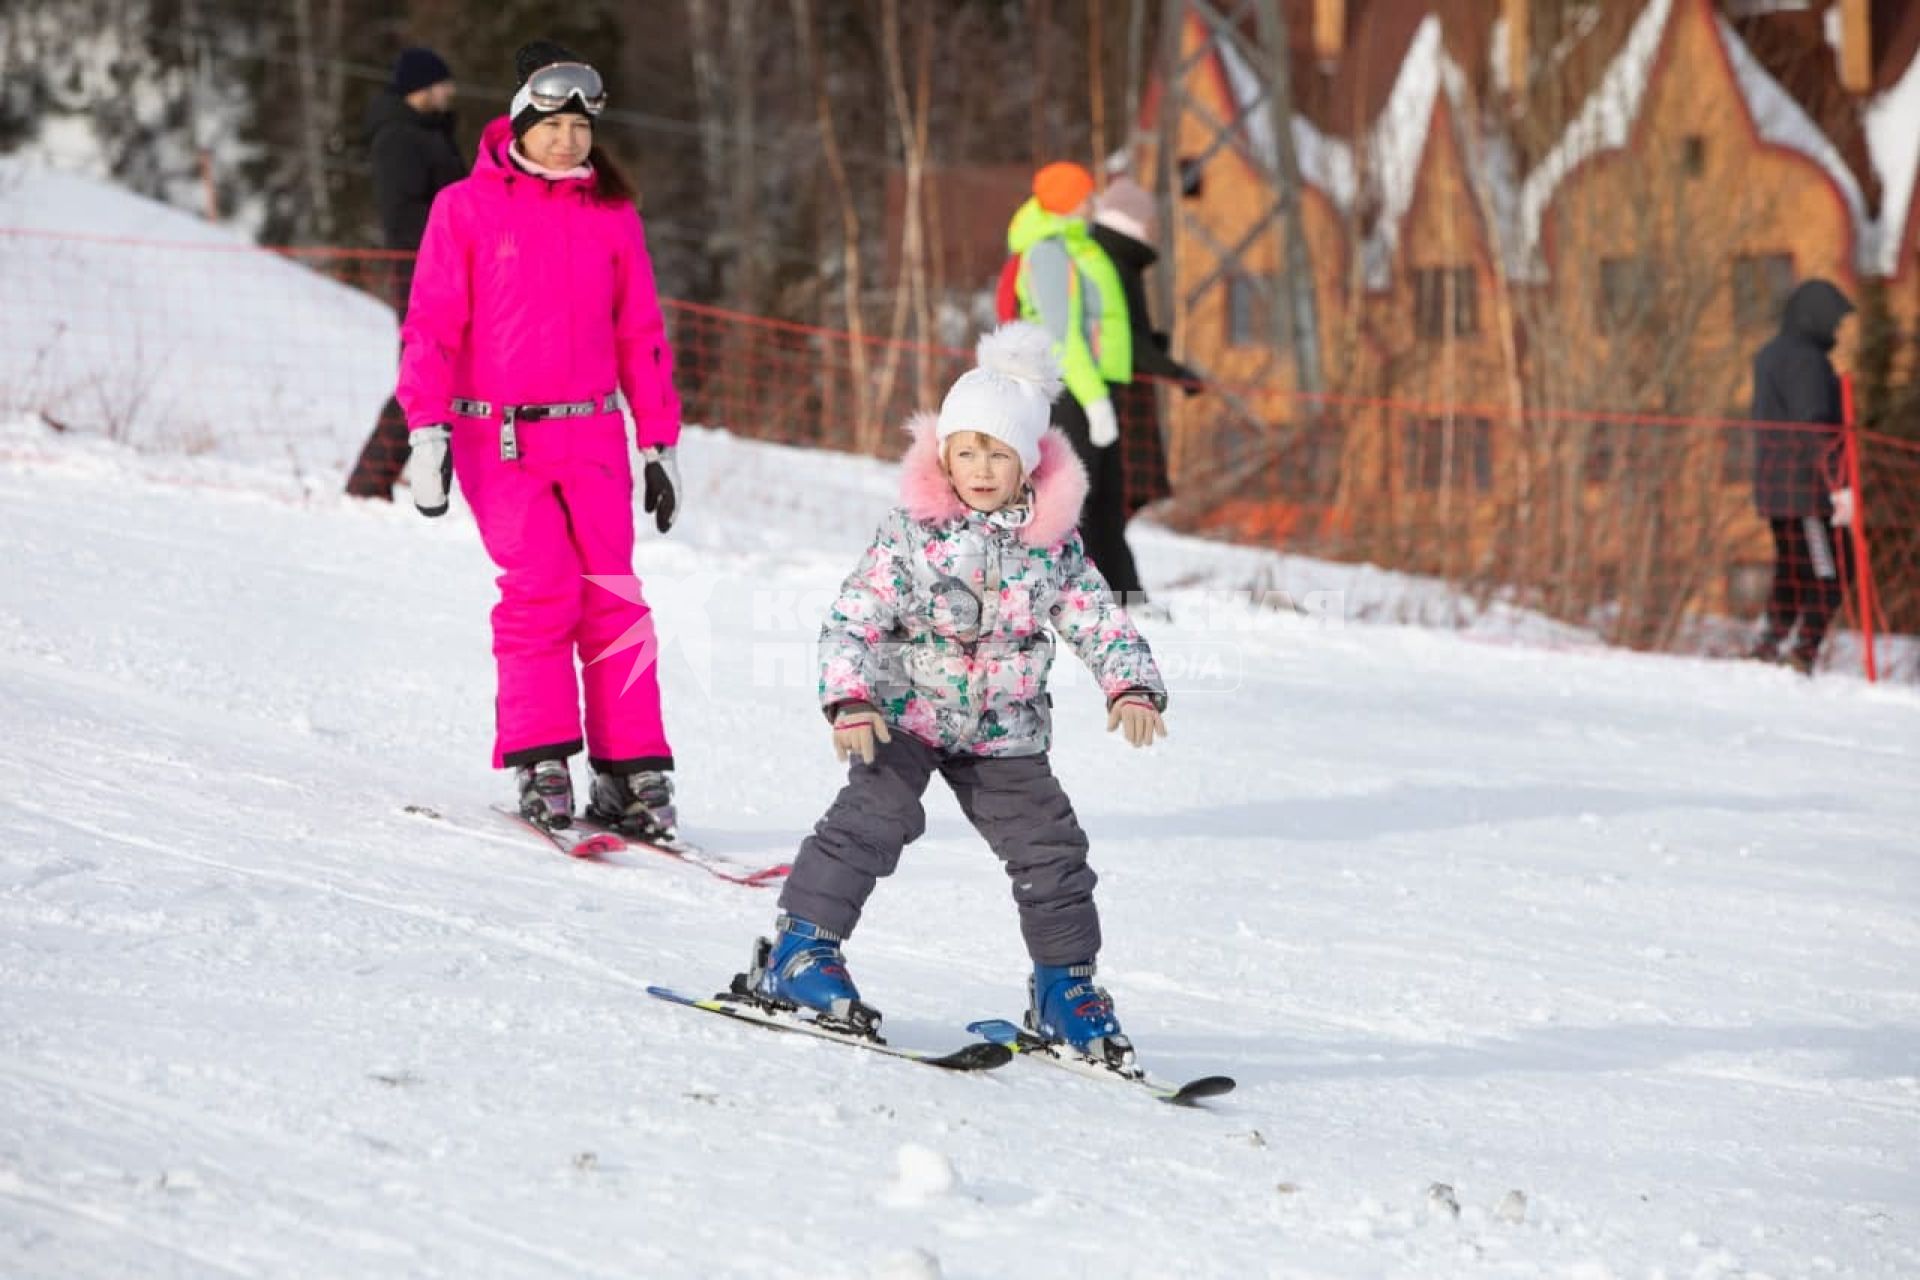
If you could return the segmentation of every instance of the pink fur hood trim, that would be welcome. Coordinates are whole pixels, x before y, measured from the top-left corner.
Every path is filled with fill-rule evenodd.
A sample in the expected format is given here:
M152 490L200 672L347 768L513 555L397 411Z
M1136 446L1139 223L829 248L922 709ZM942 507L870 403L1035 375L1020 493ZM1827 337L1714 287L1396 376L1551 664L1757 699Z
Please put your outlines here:
M1077 527L1089 485L1086 472L1065 435L1055 426L1040 441L1040 461L1027 481L1032 495L1032 515L1019 530L1018 539L1027 546L1044 547L1062 543ZM918 522L943 523L966 516L971 511L955 492L941 465L939 443L935 434L937 414L922 411L909 419L906 426L913 440L902 462L901 499L908 514Z

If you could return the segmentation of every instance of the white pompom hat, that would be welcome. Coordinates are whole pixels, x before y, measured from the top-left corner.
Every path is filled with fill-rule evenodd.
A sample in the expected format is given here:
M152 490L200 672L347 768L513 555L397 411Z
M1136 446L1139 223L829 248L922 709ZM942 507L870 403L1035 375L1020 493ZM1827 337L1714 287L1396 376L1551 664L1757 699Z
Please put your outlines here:
M1014 320L981 337L976 348L977 367L960 376L946 395L938 414L936 434L943 451L948 438L957 432L981 432L1012 447L1020 457L1025 473L1031 477L1039 462L1041 442L1050 427L1050 406L1065 386L1049 333L1037 325Z

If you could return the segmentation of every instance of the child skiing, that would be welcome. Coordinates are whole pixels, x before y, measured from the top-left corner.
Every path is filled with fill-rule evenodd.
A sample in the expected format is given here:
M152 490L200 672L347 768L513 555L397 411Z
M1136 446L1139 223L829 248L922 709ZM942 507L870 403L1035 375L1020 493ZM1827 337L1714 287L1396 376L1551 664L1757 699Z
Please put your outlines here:
M889 514L828 613L820 638L820 697L839 758L851 761L847 783L800 850L782 893L774 939L759 939L746 984L753 998L774 1007L813 1009L824 1023L872 1036L881 1014L861 1001L841 953L878 878L894 871L902 849L925 830L921 796L936 770L952 788L965 813L1006 866L1033 966L1027 1026L1043 1038L1113 1067L1130 1068L1133 1054L1106 993L1091 982L1101 939L1085 836L1049 764L1051 625L1091 669L1108 701L1108 731L1119 728L1136 748L1164 734L1165 688L1145 642L1089 561L1075 527L1088 480L1067 439L1049 426L1050 404L1064 387L1046 330L1016 321L980 339L976 367L956 380L937 415L916 415L902 477L902 505Z

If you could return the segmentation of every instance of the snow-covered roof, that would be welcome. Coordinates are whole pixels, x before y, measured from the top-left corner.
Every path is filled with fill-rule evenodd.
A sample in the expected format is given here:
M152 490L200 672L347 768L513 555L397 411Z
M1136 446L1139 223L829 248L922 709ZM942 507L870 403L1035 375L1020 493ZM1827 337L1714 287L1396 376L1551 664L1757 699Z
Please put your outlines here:
M1412 205L1437 98L1443 87L1456 104L1464 99L1464 76L1445 51L1439 17L1429 14L1416 29L1379 117L1368 130L1360 163L1351 145L1321 131L1297 111L1293 121L1295 149L1303 181L1325 193L1344 214L1354 212L1361 188L1363 163L1366 189L1378 196L1378 208L1360 249L1367 286L1387 288L1393 254L1398 247L1401 224ZM1230 43L1221 43L1222 65L1256 158L1265 164L1273 161L1271 117L1262 98L1262 82Z
M1765 70L1726 20L1716 17L1719 38L1727 51L1734 74L1759 135L1767 141L1803 155L1818 165L1831 178L1847 205L1856 233L1856 269L1879 274L1879 229L1870 213L1858 180L1828 136L1789 92Z
M1366 156L1367 175L1380 198L1379 214L1362 247L1364 273L1370 289L1386 288L1390 280L1392 257L1399 244L1400 226L1412 205L1435 106L1444 81L1449 81L1453 97L1458 101L1461 77L1444 52L1439 17L1429 14L1417 29L1378 121L1369 129Z
M1855 268L1865 274L1886 275L1894 271L1920 158L1920 76L1912 67L1898 85L1868 106L1866 114L1869 147L1885 193L1878 219L1871 213L1860 182L1833 141L1794 96L1764 68L1728 21L1715 15L1716 34L1725 49L1738 88L1760 138L1808 158L1830 178L1845 204L1855 231ZM1519 202L1516 274L1536 278L1543 268L1539 255L1543 218L1559 186L1578 166L1600 152L1626 146L1643 100L1651 71L1673 9L1672 0L1651 0L1635 23L1620 53L1560 141L1523 180Z
M1863 114L1870 158L1881 183L1880 240L1876 270L1883 275L1897 274L1903 238L1920 178L1920 56L1915 56L1898 82L1868 103Z
M1352 209L1357 188L1352 150L1348 144L1320 130L1296 111L1293 120L1293 141L1302 180L1328 196L1344 212ZM1220 60L1234 102L1239 111L1249 147L1259 163L1271 165L1276 160L1271 113L1265 100L1262 81L1229 40L1218 43Z
M1545 212L1560 184L1581 165L1600 152L1625 147L1637 117L1672 6L1672 0L1651 0L1634 24L1622 48L1557 143L1521 182L1517 209L1518 221L1514 260L1508 266L1517 278L1536 278L1545 269L1540 257L1540 240Z
M1439 17L1430 13L1416 29L1386 102L1360 148L1323 132L1296 111L1293 136L1303 181L1326 194L1343 213L1355 212L1363 188L1379 200L1360 248L1365 278L1370 288L1386 287L1404 219L1411 208L1438 94L1445 91L1456 107L1466 101L1465 75L1446 51ZM1835 183L1856 231L1856 268L1867 275L1893 274L1920 173L1920 56L1896 85L1867 105L1865 119L1869 150L1885 194L1877 219L1870 211L1860 181L1831 139L1797 100L1768 72L1723 17L1713 18L1742 97L1761 139L1809 158ZM1516 279L1540 280L1546 269L1541 253L1544 219L1560 187L1582 164L1602 153L1628 146L1668 26L1675 0L1648 0L1607 69L1555 145L1524 175L1498 136L1481 139L1475 180L1484 180ZM1265 109L1262 80L1233 45L1222 41L1218 52L1250 149L1263 164L1273 159L1271 112ZM1495 46L1507 38L1503 24L1495 24ZM1505 65L1496 48L1495 69Z

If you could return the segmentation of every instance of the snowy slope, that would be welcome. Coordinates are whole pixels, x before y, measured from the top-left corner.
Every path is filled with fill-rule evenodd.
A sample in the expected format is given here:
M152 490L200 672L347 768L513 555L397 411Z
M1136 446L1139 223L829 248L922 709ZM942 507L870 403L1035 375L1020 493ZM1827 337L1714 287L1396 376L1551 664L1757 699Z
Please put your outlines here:
M0 440L0 878L0 1274L11 1276L1380 1276L1900 1276L1920 1273L1920 917L1919 698L1911 690L1616 652L1552 653L1290 611L1242 611L1188 589L1150 635L1182 672L1166 745L1134 754L1106 735L1086 680L1062 681L1056 765L1094 839L1108 941L1102 972L1148 1062L1168 1075L1231 1072L1242 1088L1207 1112L1181 1112L1024 1063L968 1079L734 1027L646 999L643 984L721 985L772 919L773 898L643 856L622 867L572 864L528 842L443 829L400 812L421 801L479 821L503 783L487 769L491 574L463 508L444 521L302 492L277 470L150 458L15 425ZM694 489L683 537L645 539L638 559L670 644L663 669L689 828L721 851L786 857L837 786L807 661L814 618L887 501L886 469L694 433L683 466ZM877 895L849 957L900 1040L943 1045L969 1017L1018 1013L1024 960L1002 872L937 790L927 835ZM1147 533L1138 546L1149 583L1242 581L1253 554ZM1455 1189L1458 1218L1428 1200L1433 1182Z
M106 435L146 450L248 459L313 476L328 488L339 486L393 387L397 357L397 328L392 310L366 294L250 243L240 234L103 182L0 156L0 374L0 417L35 412L86 434Z

